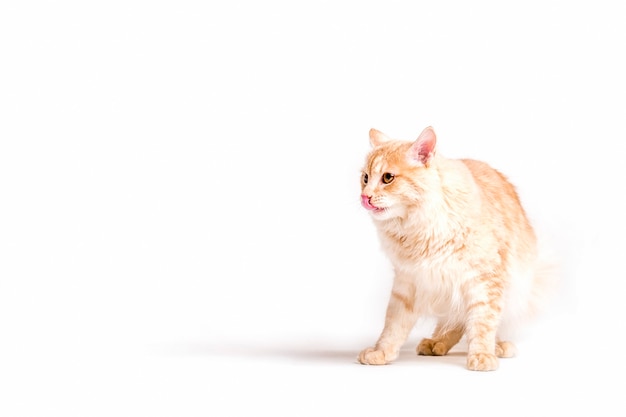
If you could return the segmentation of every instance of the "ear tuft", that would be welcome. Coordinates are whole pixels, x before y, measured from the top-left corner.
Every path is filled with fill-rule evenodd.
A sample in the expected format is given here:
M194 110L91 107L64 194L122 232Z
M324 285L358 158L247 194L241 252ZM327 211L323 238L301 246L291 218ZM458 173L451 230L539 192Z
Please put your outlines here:
M370 143L372 147L376 147L381 145L386 142L390 141L390 138L385 135L385 134L381 132L376 129L372 128L369 132Z
M432 127L428 125L421 133L416 141L412 145L410 149L411 157L415 160L420 162L426 166L428 166L435 153L436 143L436 135Z

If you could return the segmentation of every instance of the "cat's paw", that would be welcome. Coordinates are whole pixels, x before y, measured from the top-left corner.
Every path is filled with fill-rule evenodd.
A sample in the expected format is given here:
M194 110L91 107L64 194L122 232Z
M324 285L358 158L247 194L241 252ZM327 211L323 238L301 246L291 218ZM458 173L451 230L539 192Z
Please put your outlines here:
M419 344L416 350L418 355L433 356L443 356L447 354L449 350L448 346L441 342L426 338L424 338Z
M510 342L500 342L496 343L495 352L496 352L496 356L500 358L507 358L514 357L516 354L516 348L514 344Z
M387 360L384 351L380 350L376 350L375 348L367 348L360 352L358 357L358 361L362 364L369 365L384 365L389 363L390 361Z
M498 369L498 358L493 354L481 352L477 353L472 353L468 354L467 359L467 369L475 371L492 371Z

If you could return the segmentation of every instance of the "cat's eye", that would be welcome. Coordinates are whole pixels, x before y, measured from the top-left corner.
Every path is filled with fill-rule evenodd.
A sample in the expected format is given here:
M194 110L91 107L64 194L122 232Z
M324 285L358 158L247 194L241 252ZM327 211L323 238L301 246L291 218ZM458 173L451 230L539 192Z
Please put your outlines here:
M392 182L394 180L395 176L394 174L388 173L384 173L382 177L382 181L384 184L388 184Z
M364 173L363 176L363 183L366 184L368 183L368 174Z

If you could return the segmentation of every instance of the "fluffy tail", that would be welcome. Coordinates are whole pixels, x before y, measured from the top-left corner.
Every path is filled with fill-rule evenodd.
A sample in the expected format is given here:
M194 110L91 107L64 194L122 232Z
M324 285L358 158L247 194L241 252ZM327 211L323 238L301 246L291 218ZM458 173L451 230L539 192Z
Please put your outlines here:
M543 258L538 261L534 274L529 299L528 311L529 319L534 319L549 310L561 284L561 279L560 262L555 258Z
M541 248L540 255L532 269L522 273L513 280L512 287L505 300L506 307L498 333L498 337L502 340L509 340L523 337L526 328L546 313L552 307L561 283L561 271L559 259L555 256L554 252Z

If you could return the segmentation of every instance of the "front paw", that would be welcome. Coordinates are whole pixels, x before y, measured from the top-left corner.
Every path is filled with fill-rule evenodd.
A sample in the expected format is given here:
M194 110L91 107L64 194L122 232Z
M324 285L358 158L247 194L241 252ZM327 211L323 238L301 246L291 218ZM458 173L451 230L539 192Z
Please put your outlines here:
M468 354L467 359L467 367L469 370L480 371L492 371L498 369L498 359L495 355L488 353L480 353L472 353Z
M360 352L358 357L358 361L362 364L369 365L384 365L390 362L386 360L386 354L381 350L377 350L374 348L367 348Z

